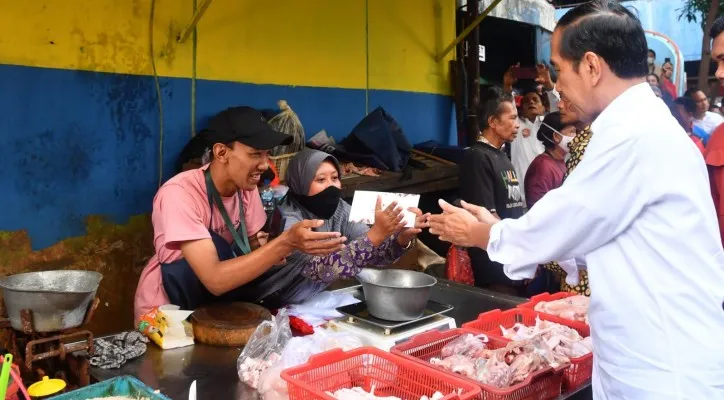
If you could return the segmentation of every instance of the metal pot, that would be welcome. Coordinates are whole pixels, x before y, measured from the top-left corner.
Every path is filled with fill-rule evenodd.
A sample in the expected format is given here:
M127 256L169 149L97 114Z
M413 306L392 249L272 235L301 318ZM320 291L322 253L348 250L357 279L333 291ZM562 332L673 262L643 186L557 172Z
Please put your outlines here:
M92 271L61 270L18 274L0 279L0 286L3 290L3 296L10 321L13 328L17 330L23 331L21 310L30 310L32 314L32 327L35 332L51 332L78 327L83 323L90 303L94 298L100 282L102 278L102 274Z
M432 288L437 282L436 278L420 272L396 269L384 269L384 270L365 268L356 276L362 285L368 310L372 316L389 321L410 321L421 317L427 306Z

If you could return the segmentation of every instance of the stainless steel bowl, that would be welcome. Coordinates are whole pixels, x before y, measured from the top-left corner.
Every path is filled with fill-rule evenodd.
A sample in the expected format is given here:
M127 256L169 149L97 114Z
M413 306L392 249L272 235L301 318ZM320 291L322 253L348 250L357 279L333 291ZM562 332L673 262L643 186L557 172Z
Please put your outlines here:
M0 279L0 286L3 290L3 296L12 328L23 331L21 310L26 309L32 311L32 317L33 329L37 332L52 332L77 327L83 323L89 304L94 298L100 282L102 278L102 274L92 271L62 270L17 274Z
M438 282L435 278L426 274L414 271L394 269L377 269L365 268L356 276L363 288L365 300L370 314L374 317L390 321L410 321L421 317L428 303L432 287Z

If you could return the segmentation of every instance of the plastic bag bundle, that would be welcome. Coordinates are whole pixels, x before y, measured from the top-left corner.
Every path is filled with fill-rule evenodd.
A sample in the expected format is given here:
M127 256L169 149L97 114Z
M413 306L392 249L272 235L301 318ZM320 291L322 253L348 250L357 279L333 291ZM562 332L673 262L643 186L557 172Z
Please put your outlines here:
M237 370L240 380L253 388L257 388L260 375L279 360L286 345L292 337L292 334L286 309L281 309L276 316L272 317L272 321L264 321L257 328L242 351L237 361Z
M475 281L470 258L466 249L455 245L451 245L447 254L446 263L446 279L456 282L470 285L474 285Z
M290 145L274 147L271 152L271 156L276 156L298 152L305 148L305 134L304 129L296 113L293 111L285 100L280 100L278 103L281 112L272 118L268 122L275 130L292 136L294 140Z
M342 317L344 315L335 310L339 307L360 302L355 297L347 293L341 294L328 291L324 291L316 295L300 304L293 304L288 307L288 312L290 316L294 316L303 320L311 326L319 326L324 324L330 319Z

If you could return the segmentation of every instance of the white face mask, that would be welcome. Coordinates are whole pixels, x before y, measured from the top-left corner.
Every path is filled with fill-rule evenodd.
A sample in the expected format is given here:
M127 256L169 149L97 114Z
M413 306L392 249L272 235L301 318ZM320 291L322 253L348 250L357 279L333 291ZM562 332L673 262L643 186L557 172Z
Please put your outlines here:
M550 129L561 137L561 141L558 143L547 138L546 139L557 146L567 154L570 150L568 144L573 140L574 136L567 136L563 134L546 123L541 123Z
M562 134L558 132L561 137L562 138L560 143L558 143L558 145L561 149L567 153L570 151L569 146L570 142L575 138L572 136L567 136Z
M655 60L653 57L648 57L647 60L649 65L653 65Z

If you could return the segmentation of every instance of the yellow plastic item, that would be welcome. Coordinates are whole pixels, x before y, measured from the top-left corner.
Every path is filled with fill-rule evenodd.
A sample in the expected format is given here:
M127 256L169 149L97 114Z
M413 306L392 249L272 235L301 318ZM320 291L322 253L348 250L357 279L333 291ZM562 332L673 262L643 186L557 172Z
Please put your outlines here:
M52 395L61 392L66 386L66 382L61 379L51 379L47 376L44 376L41 381L35 383L31 385L28 389L28 394L32 397L44 397Z

